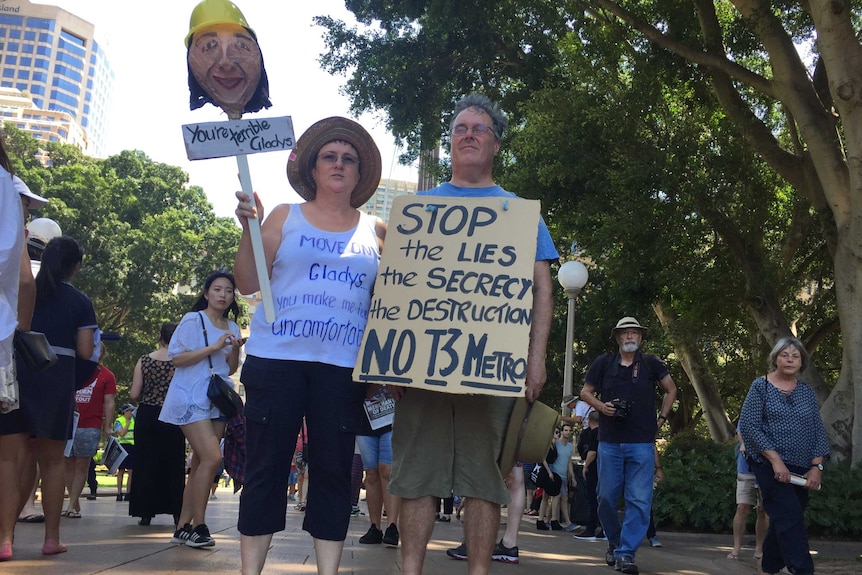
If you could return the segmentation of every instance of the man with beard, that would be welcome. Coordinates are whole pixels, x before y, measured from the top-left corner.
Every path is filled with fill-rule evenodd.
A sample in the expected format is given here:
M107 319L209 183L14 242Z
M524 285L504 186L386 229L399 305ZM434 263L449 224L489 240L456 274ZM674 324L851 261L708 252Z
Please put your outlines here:
M619 347L618 352L605 354L593 362L588 371L580 396L599 413L598 482L598 516L608 540L606 563L627 574L636 574L640 571L634 561L637 550L646 533L649 524L653 490L655 437L659 428L666 423L676 397L677 389L664 362L654 355L640 352L640 348L646 329L633 317L622 317L612 331L611 337ZM657 383L664 393L657 418L654 387ZM624 496L625 516L621 526L617 513L617 503Z

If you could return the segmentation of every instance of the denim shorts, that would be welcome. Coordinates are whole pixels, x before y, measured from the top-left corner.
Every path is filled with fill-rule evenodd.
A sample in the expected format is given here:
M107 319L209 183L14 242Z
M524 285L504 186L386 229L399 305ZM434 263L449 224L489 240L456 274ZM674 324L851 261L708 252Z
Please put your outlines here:
M71 457L91 458L96 454L101 436L101 428L78 428L75 432L72 446Z
M392 465L392 447L391 442L392 432L391 430L380 436L369 436L357 435L356 439L360 450L364 469L375 469L381 464Z

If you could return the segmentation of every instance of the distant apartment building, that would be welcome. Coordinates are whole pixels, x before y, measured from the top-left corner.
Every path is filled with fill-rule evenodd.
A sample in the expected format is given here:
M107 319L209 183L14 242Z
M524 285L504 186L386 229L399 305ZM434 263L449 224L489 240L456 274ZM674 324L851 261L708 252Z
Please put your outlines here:
M0 89L0 113L4 122L11 121L40 139L70 143L80 146L90 156L103 157L106 143L109 100L113 85L113 74L106 53L94 38L94 25L58 7L32 3L26 0L0 0Z
M384 222L388 222L393 201L395 197L403 195L416 194L418 183L414 181L402 181L383 179L380 183L376 192L361 209L363 211L367 213L381 218Z

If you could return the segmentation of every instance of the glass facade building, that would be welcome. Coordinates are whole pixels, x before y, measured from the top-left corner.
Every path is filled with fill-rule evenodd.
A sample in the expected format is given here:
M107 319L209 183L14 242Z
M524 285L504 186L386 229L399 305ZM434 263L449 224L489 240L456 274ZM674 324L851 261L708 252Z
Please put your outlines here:
M36 109L67 114L83 131L86 137L85 154L103 157L108 119L108 107L113 84L113 75L107 55L94 37L94 25L58 7L32 3L25 0L0 0L0 87L17 90L31 99Z

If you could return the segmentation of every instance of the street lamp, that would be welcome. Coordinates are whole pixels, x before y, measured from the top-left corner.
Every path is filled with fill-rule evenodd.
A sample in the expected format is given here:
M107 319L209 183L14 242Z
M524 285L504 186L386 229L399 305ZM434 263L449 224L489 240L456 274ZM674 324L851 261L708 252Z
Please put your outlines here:
M564 375L563 396L567 397L573 393L573 339L575 308L575 301L580 292L587 282L589 277L587 268L580 261L569 261L562 264L558 272L558 281L564 289L568 297L567 324L565 370Z

